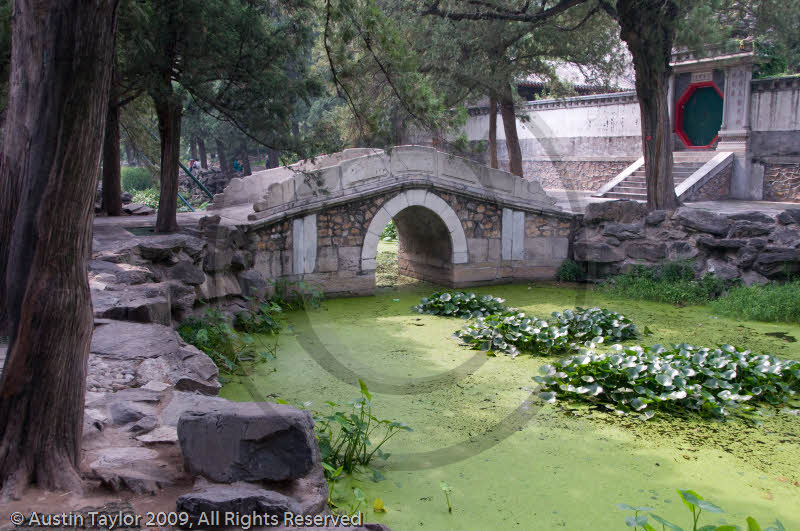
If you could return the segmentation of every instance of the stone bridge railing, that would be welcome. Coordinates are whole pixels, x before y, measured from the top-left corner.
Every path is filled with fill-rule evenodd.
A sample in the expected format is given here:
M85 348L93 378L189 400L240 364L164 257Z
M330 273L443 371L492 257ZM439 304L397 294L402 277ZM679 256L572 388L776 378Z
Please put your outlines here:
M382 150L352 149L332 156L319 159L316 164L300 164L259 173L246 178L232 180L222 193L215 197L215 208L247 203L254 203L254 213L249 216L251 221L263 220L285 214L287 210L302 211L333 203L339 203L397 188L413 187L430 187L471 196L502 205L533 211L561 212L553 199L546 194L538 182L525 180L504 171L491 168L423 146L397 146L387 153Z

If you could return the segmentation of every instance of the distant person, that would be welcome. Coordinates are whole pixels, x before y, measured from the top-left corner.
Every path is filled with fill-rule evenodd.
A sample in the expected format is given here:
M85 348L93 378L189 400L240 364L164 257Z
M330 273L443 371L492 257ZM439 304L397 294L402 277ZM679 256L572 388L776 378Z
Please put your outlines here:
M267 154L265 160L265 168L268 169L270 168L270 159L269 154Z
M233 162L233 167L235 171L241 173L243 170L243 168L239 162L236 158Z

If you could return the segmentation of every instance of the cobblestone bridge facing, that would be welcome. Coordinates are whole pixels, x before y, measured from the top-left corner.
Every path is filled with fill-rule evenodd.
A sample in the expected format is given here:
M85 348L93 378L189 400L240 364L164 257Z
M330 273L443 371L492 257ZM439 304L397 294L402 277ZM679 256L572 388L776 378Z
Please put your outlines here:
M281 168L232 181L223 194L215 198L215 204L224 207L245 203L254 203L247 225L223 226L216 217L206 218L200 226L209 244L204 270L210 274L202 289L208 298L240 294L256 294L266 287L265 279L301 280L318 286L327 294L358 295L374 291L377 247L382 230L393 218L399 237L398 261L401 274L453 287L552 278L569 251L570 234L575 230L573 216L559 209L538 184L427 147L400 146L388 153L378 150L348 150L327 160L320 158L314 166Z

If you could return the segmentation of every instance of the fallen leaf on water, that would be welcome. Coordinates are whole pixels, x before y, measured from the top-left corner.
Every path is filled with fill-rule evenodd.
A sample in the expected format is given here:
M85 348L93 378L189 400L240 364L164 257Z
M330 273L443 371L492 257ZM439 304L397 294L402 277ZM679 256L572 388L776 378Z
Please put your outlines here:
M376 498L374 502L373 507L374 512L385 512L387 511L381 499L380 498Z

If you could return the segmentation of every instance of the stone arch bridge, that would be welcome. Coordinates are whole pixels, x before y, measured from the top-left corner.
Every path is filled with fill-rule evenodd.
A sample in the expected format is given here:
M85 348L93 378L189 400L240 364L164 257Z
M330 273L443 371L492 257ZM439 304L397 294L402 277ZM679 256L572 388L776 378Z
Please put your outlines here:
M277 168L232 181L214 200L215 210L253 202L253 210L245 224L223 225L215 215L204 219L200 226L210 244L204 269L211 274L200 290L209 298L241 293L252 294L263 288L265 279L303 280L319 286L328 294L368 294L374 290L377 248L380 234L388 222L394 219L399 239L398 263L401 274L453 287L554 277L556 269L567 256L574 217L553 205L555 201L536 183L426 147L401 145L390 150L355 149L288 168Z

